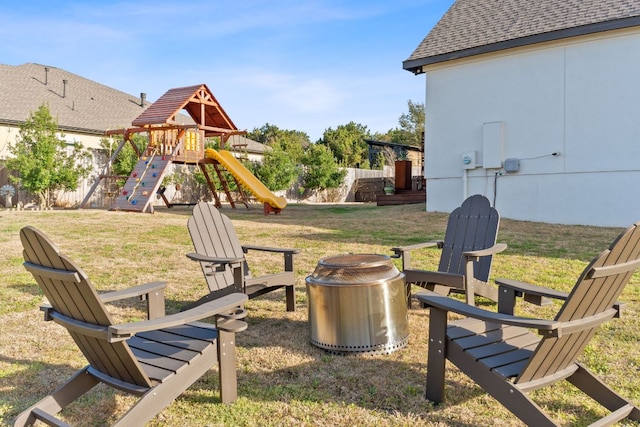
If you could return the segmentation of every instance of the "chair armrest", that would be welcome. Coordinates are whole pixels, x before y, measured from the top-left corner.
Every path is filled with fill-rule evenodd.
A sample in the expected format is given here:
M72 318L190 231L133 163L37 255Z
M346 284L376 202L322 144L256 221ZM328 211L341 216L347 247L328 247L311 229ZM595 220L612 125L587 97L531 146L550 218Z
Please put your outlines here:
M562 322L550 320L529 318L520 317L502 313L489 311L472 306L461 301L450 298L428 290L416 293L416 298L427 307L432 307L449 312L453 312L468 317L489 322L534 329L538 329L542 333L546 335L554 334L552 332L558 330Z
M142 300L147 302L147 318L150 319L162 317L165 315L165 299L164 290L166 287L166 282L152 282L117 291L109 292L99 295L103 303L118 301L129 298L138 297Z
M428 248L433 247L442 248L444 243L442 240L436 240L432 241L415 244L397 247L390 248L395 254L390 257L395 258L400 258L402 261L402 271L406 270L411 269L411 251L424 248Z
M424 242L415 244L396 247L392 247L391 250L395 253L394 258L400 258L404 253L419 249L431 247L435 247L442 248L443 242L442 240L433 240L435 241Z
M248 301L248 296L240 293L234 293L205 303L185 311L159 318L137 322L109 326L108 331L109 341L113 342L125 340L137 333L147 331L177 326L217 315L223 315L234 312Z
M526 301L541 306L549 305L553 302L548 298L565 301L568 297L569 293L531 284L524 282L511 279L498 278L494 281L499 285L499 311L508 313L512 313L516 297L521 297ZM621 313L625 306L625 303L617 301L612 305L617 311L616 317L621 317Z
M549 288L534 285L516 280L499 278L495 280L498 285L498 311L504 313L513 314L516 303L516 298L522 297L524 301L540 306L544 306L552 304L551 298L561 300L566 300L568 293L554 290Z
M488 248L478 250L470 251L463 252L463 255L468 258L474 257L474 258L493 255L502 252L507 249L507 245L503 243L498 243Z
M282 248L268 247L249 245L242 245L243 252L246 253L250 250L256 250L266 252L270 252L288 254L297 254L301 252L300 249L288 248Z
M566 292L559 291L552 289L523 282L511 279L498 278L495 281L501 289L503 288L515 291L517 296L521 296L525 295L525 300L528 300L526 296L535 297L541 297L537 299L539 300L543 297L552 298L560 300L566 300L569 294ZM528 301L531 302L536 302L534 301Z
M148 294L159 291L163 292L167 285L166 282L152 282L144 284L121 290L100 294L101 301L105 303L136 297L142 297L142 299L147 299Z
M594 315L585 317L571 321L564 322L552 320L519 317L508 314L492 312L472 306L457 300L428 291L423 291L416 294L417 299L427 307L435 308L448 312L453 312L463 316L488 322L496 323L532 329L537 329L540 334L549 337L560 337L564 335L591 329L618 315L618 309L614 307Z
M288 248L280 248L268 247L249 245L242 245L242 249L244 253L248 253L250 249L251 250L255 250L265 252L279 253L283 255L284 263L283 267L285 271L294 271L294 255L302 252L298 249Z
M229 264L240 263L244 261L244 258L233 258L213 257L201 254L195 253L187 253L186 256L190 259L194 261L203 262L208 262L216 264Z
M428 283L442 285L458 289L463 290L465 286L465 276L460 274L425 270L419 270L409 269L404 271L406 283Z

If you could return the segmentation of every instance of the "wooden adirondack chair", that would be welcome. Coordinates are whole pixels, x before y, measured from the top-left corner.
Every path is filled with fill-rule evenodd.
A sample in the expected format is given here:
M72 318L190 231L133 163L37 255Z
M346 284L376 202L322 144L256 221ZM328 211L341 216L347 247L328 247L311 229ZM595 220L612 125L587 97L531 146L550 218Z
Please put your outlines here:
M207 301L235 292L245 293L250 299L281 288L285 288L286 302L286 311L295 311L295 294L294 255L301 252L297 249L288 249L245 245L241 245L232 222L213 205L202 202L197 204L194 208L192 217L188 221L188 229L196 252L187 254L188 258L199 262L209 289L209 294L189 306L195 306ZM284 258L284 271L260 277L251 277L245 255L251 250L282 254Z
M626 418L640 422L640 409L613 391L584 366L576 361L601 324L619 315L620 305L616 301L634 272L640 265L640 223L636 223L620 235L607 250L598 255L584 270L570 294L560 292L516 281L498 279L501 299L504 294L507 298L500 306L511 312L516 297L523 297L527 301L540 301L544 298L559 298L565 302L553 321L516 317L511 314L489 312L431 292L423 291L417 294L418 300L430 307L430 318L426 398L439 404L443 399L445 372L445 358L449 360L526 424L533 426L555 426L555 422L528 396L529 392L566 379L611 412L593 425L606 426ZM468 317L457 321L447 322L447 312L454 312ZM530 329L537 329L542 338L531 332Z
M213 366L218 365L222 403L232 402L237 397L237 387L235 361L235 333L246 329L243 305L248 298L242 294L232 294L192 310L164 317L164 283L156 282L125 290L99 295L83 271L69 259L42 233L31 227L24 227L20 233L24 251L25 267L33 276L51 304L44 307L45 320L52 320L68 329L74 341L90 364L75 373L69 380L52 393L21 413L15 421L15 426L32 425L38 420L52 426L67 426L55 415L100 382L117 389L138 396L138 400L114 426L142 426L160 412ZM147 300L150 320L115 325L104 303L137 296ZM218 326L198 320L214 316Z
M466 199L461 206L453 211L449 217L444 240L433 241L391 248L394 253L394 258L402 258L402 268L406 278L408 305L411 306L411 286L416 285L444 295L454 292L465 293L468 304L475 305L475 295L480 295L495 301L498 300L497 288L488 284L493 255L503 251L508 247L504 244L496 244L500 218L496 209L491 207L488 199L481 195L475 195ZM438 271L429 271L413 268L411 260L411 251L435 247L442 249Z

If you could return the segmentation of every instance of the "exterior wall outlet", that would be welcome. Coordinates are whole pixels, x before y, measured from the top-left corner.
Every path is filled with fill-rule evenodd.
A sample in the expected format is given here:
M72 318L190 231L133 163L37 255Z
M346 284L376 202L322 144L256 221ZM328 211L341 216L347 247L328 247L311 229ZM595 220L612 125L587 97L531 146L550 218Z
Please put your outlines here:
M505 172L510 173L514 173L519 171L520 167L520 160L516 158L506 158L504 162L504 166Z

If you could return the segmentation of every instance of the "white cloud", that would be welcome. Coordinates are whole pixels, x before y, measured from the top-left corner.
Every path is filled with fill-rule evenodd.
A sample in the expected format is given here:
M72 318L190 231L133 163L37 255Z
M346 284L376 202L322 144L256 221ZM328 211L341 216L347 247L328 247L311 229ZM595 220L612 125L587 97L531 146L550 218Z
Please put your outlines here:
M330 111L340 105L345 97L345 92L337 88L334 82L325 79L310 77L303 75L286 74L255 69L249 74L245 74L240 77L235 77L236 81L249 92L256 92L266 98L266 102L273 103L275 108L280 108L305 113L318 113Z

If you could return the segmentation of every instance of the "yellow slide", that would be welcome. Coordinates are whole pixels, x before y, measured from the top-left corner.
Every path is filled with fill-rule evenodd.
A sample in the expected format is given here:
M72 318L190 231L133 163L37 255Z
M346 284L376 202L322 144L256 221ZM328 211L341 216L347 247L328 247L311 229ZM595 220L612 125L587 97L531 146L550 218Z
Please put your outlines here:
M278 210L283 209L287 203L285 198L276 196L258 179L230 152L226 150L217 151L214 149L209 148L205 150L205 157L213 159L217 161L229 172L237 179L239 183L254 195L259 202L266 203Z

